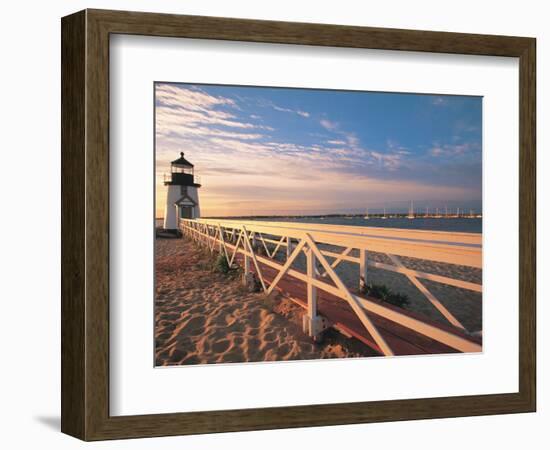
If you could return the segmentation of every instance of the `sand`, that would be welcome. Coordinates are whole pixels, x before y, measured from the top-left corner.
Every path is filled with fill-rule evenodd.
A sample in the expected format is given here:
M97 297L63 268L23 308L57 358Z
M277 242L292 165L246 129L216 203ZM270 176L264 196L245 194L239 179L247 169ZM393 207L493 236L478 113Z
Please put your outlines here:
M300 330L303 310L288 300L276 295L267 299L263 293L249 293L242 287L238 273L229 276L212 271L209 253L186 239L157 239L155 248L156 274L155 321L156 365L179 365L320 359L331 358L377 356L370 348L353 339L349 339L333 330L326 331L322 344L315 343Z

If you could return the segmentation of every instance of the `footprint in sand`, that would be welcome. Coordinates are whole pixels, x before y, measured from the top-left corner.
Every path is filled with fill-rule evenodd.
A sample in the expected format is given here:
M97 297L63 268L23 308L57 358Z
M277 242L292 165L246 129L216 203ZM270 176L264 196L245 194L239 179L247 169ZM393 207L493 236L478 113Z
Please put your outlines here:
M247 346L249 353L253 354L258 351L261 345L261 341L259 339L255 338L251 338L247 340Z
M167 361L170 357L169 353L168 351L164 351L157 354L157 361L156 365L161 365L163 364L158 362L160 361Z
M157 340L160 342L166 341L167 339L171 337L171 333L164 333L157 336Z
M201 362L201 361L196 355L192 355L190 356L182 361L181 360L181 364L189 365L194 364L200 364Z
M289 344L285 343L277 348L277 354L279 358L284 359L289 355L291 349Z
M187 313L192 315L195 314L201 314L205 313L205 307L202 305L196 305L198 306L190 307L187 312Z
M257 336L259 332L259 329L257 328L248 328L247 331L246 331L249 336Z
M188 352L181 350L175 349L171 352L170 356L170 360L173 362L179 362L184 358L186 357L187 353Z
M275 333L271 332L264 334L264 339L266 342L270 342L270 343L275 341L276 340L276 336Z
M194 336L200 335L204 333L204 326L206 321L204 317L198 316L199 317L194 317L189 320L181 329L180 334L188 334Z
M170 313L172 314L162 314L160 317L160 318L165 320L172 321L177 319L180 318L180 315L175 313Z
M233 347L231 350L226 353L222 354L221 359L220 357L219 362L229 362L234 363L239 362L243 362L247 361L247 359L244 354L243 350L238 347Z
M221 339L223 340L219 340L212 344L212 350L216 353L222 353L226 352L229 348L230 344L229 340L225 339Z
M172 322L167 322L159 324L162 326L162 330L168 332L173 332L176 327L176 325Z

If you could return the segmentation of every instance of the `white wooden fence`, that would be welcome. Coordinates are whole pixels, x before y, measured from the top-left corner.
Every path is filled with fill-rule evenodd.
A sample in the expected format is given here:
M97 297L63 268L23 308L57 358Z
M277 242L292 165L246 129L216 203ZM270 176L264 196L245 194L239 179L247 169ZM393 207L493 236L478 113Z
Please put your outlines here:
M482 268L482 247L481 234L445 232L301 223L214 219L180 219L180 228L182 233L209 247L211 251L217 250L225 256L230 266L235 263L237 254L242 255L245 275L250 271L250 264L254 265L260 283L266 294L270 294L286 274L306 283L308 308L306 330L314 338L321 332L321 322L317 314L317 289L323 290L346 301L379 347L384 355L394 355L393 351L370 318L368 313L373 313L462 352L479 352L482 348L477 342L464 338L465 327L428 289L420 280L428 280L477 292L482 292L482 285L436 274L427 273L406 268L401 261L402 256L478 268ZM442 329L380 304L353 294L346 286L334 270L343 261L360 264L359 288L367 282L368 266L404 274L459 332L455 333ZM393 264L386 264L368 259L369 251L387 254ZM302 251L306 257L306 273L293 269L292 264ZM261 263L278 271L271 284L263 277ZM320 248L318 244L327 244L345 249L340 253ZM283 249L286 253L285 263L273 258ZM353 249L358 249L359 256L352 256ZM265 251L265 255L257 254L260 247ZM319 263L323 271L317 270Z

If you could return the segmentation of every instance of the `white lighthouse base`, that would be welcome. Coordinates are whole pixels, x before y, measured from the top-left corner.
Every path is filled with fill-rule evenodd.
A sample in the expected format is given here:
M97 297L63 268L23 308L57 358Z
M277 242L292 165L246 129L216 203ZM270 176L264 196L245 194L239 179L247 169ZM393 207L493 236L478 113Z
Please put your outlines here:
M200 217L200 210L197 186L190 186L168 185L164 214L163 228L169 230L177 230L179 227L179 218L187 218L194 219ZM181 206L177 206L179 201Z

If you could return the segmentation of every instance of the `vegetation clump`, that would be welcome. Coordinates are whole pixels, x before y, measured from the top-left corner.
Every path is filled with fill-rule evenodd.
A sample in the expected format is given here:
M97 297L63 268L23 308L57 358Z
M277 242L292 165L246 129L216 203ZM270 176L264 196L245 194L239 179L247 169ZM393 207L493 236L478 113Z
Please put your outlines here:
M361 291L361 293L366 295L372 297L399 307L403 307L409 304L409 297L405 294L394 292L389 288L385 285L381 284L368 283Z
M225 256L222 252L217 257L214 262L213 268L215 272L224 273L222 274L227 274L229 273L231 269Z

